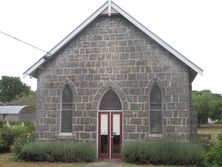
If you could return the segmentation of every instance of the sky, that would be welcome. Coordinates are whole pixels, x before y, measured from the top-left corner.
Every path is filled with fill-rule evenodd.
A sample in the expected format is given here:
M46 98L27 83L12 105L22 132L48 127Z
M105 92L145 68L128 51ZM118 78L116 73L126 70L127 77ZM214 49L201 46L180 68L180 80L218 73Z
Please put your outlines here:
M198 90L209 89L213 92L222 94L222 78L220 72L222 72L222 19L222 0L113 0L115 3L141 23L182 54L204 70L203 76L198 75L193 82L193 90ZM102 5L106 0L19 0L0 0L0 31L4 32L47 51L51 49ZM23 73L39 59L45 54L45 53L19 42L0 33L0 76L6 75L11 76L17 76L34 90L36 90L37 84L37 79L28 77L23 78Z

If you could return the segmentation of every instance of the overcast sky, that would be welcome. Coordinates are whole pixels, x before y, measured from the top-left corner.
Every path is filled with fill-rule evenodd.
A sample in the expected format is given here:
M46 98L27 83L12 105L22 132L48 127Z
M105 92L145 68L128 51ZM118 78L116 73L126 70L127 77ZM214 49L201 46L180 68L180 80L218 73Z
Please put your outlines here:
M193 90L209 89L216 93L222 93L222 76L221 78L222 58L221 52L222 46L222 0L112 0L118 5L136 19L170 45L204 70L204 76L198 75L193 83ZM48 51L59 42L106 1L104 0L14 0L0 0L0 30L32 44L44 50ZM27 77L23 80L23 72L44 55L44 52L36 50L4 35L0 34L0 76L5 75L21 77L22 81L36 90L36 79Z

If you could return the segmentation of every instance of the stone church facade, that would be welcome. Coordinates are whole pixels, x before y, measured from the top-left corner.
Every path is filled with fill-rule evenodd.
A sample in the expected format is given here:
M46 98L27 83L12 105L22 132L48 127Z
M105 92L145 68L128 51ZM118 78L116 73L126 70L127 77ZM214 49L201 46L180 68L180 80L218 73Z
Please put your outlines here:
M37 78L37 90L38 94L37 103L37 123L36 134L37 140L52 141L50 140L80 141L96 143L98 151L98 157L117 157L121 146L125 141L134 140L141 140L161 138L183 141L189 140L192 134L196 133L193 123L191 105L192 81L198 73L202 73L201 69L164 42L134 19L118 6L112 2L108 1L101 7L81 25L68 36L47 54L24 73Z

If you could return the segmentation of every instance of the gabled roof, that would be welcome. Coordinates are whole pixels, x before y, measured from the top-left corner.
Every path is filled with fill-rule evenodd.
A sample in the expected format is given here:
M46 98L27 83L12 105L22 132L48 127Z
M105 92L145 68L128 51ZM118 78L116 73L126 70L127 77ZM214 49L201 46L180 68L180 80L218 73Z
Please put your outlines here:
M98 9L89 17L73 31L60 42L46 54L33 65L23 73L24 77L28 75L35 77L36 77L36 70L43 64L51 58L65 45L79 33L88 25L101 14L106 14L110 16L113 14L119 13L138 28L146 34L163 47L171 53L188 66L194 71L202 75L203 74L203 70L173 48L144 26L126 12L110 0L109 0Z

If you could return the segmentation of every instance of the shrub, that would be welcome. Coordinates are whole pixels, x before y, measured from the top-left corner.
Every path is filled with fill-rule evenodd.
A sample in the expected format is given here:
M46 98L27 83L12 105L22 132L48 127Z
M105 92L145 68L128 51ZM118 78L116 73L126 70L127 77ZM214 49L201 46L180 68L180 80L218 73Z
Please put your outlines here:
M26 137L31 134L34 133L35 127L33 123L29 122L22 122L18 121L6 122L2 121L2 128L0 128L0 152L9 152L11 147L15 141L20 141L18 140L24 139L25 141L25 137Z
M22 147L26 144L30 143L30 142L34 141L34 134L32 133L28 133L26 134L22 134L24 135L20 136L17 138L16 139L13 144L11 148L11 150L15 155L17 157L21 151Z
M206 166L222 166L222 140L219 140L210 150L207 154L206 152L205 159Z
M203 157L204 149L200 146L196 144L190 143L183 143L181 142L179 143L167 141L140 141L136 142L129 142L125 144L121 151L122 159L128 162L147 163L159 164L176 165L202 165L203 161Z
M16 132L11 129L7 128L2 128L0 131L0 152L8 152L10 149L10 147L13 143L17 134L16 133Z
M209 151L210 149L211 148L212 148L215 143L216 142L212 139L211 135L207 134L198 134L194 139L193 137L192 142L197 144L201 146L202 146L202 149L203 147L205 151Z
M52 162L52 161L73 162L77 162L86 161L84 162L94 161L96 157L96 150L94 146L88 144L82 143L69 144L59 143L32 143L24 145L24 146L18 156L18 158L27 161L47 161Z
M4 123L1 119L0 122L0 128L3 128Z
M16 158L24 145L33 141L34 141L34 135L35 127L33 123L29 122L25 122L25 123L19 126L16 126L13 128L14 130L18 135L17 135L15 140L11 147L11 151L14 153L15 153Z
M222 141L222 134L218 134L217 139L220 141Z

